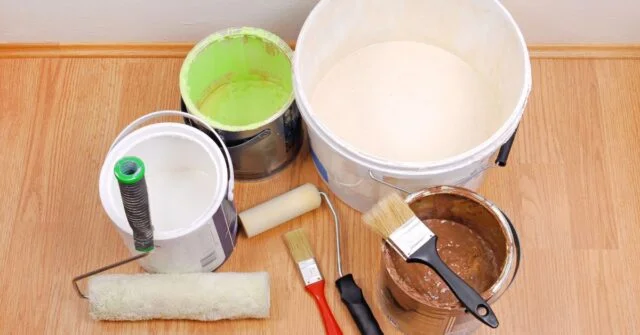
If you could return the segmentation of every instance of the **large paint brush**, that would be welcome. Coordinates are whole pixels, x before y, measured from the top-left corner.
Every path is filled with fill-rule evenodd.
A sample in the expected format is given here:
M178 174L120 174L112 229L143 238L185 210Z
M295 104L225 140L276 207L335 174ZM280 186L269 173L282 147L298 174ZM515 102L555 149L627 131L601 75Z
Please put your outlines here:
M399 195L394 193L384 198L363 215L364 222L377 233L397 252L409 263L419 263L429 266L441 277L465 308L480 321L492 328L498 328L498 320L490 306L478 293L456 274L443 262L437 251L437 237L415 214Z
M342 335L342 332L333 315L326 300L324 290L325 286L325 282L321 274L313 254L311 246L303 229L296 229L285 234L284 238L293 259L297 265L303 278L307 292L311 294L315 301L322 317L326 335Z

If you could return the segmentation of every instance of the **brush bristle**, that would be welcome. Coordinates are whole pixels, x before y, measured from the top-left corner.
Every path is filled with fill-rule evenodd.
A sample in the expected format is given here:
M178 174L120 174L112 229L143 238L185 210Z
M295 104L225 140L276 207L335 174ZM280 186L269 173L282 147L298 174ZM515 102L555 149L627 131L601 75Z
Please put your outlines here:
M367 212L362 217L364 222L374 231L382 237L386 239L398 228L410 219L415 216L414 212L410 208L399 195L395 193L391 193L391 194L382 199Z
M285 241L288 247L290 253L295 262L299 262L305 260L310 259L314 257L312 249L308 239L304 230L301 228L289 232L284 235Z

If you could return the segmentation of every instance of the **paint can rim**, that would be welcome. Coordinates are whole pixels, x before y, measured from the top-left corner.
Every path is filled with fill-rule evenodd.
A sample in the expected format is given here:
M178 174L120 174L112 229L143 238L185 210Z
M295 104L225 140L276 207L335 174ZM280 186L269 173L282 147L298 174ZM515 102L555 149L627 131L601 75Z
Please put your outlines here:
M194 141L198 145L207 152L211 161L215 166L216 176L215 189L209 205L196 219L180 228L169 230L154 230L154 240L172 240L193 232L212 218L226 196L226 191L229 183L225 160L222 153L215 143L201 131L183 124L167 122L148 125L135 130L123 138L107 153L99 176L99 190L101 202L105 211L115 226L128 235L132 235L132 231L125 216L119 213L116 208L117 204L113 202L114 196L114 190L109 186L114 178L113 171L113 166L120 156L127 154L128 150L145 141L161 137L178 137Z

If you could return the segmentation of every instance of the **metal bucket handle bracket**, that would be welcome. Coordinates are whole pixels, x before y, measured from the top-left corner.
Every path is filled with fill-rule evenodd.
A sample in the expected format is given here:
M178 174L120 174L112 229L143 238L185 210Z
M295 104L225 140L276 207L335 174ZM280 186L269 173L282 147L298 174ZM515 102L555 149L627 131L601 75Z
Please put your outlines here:
M165 116L174 116L183 117L199 123L213 133L214 137L209 137L224 151L224 157L229 178L228 182L227 197L229 201L233 202L234 178L231 156L224 143L220 137L211 126L198 117L191 114L188 114L177 111L167 110L162 111L158 111L147 114L133 121L120 132L116 137L109 149L110 152L123 138L131 133L141 125L150 120Z

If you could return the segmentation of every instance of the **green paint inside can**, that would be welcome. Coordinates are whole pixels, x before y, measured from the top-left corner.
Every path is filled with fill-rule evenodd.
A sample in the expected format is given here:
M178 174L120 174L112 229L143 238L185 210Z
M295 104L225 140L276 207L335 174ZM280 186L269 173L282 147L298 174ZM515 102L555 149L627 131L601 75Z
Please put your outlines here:
M215 128L230 131L238 131L257 128L272 121L284 112L293 101L291 62L292 51L286 43L276 36L266 31L255 28L233 28L211 35L196 45L184 61L180 75L180 86L181 94L189 112L204 118Z

